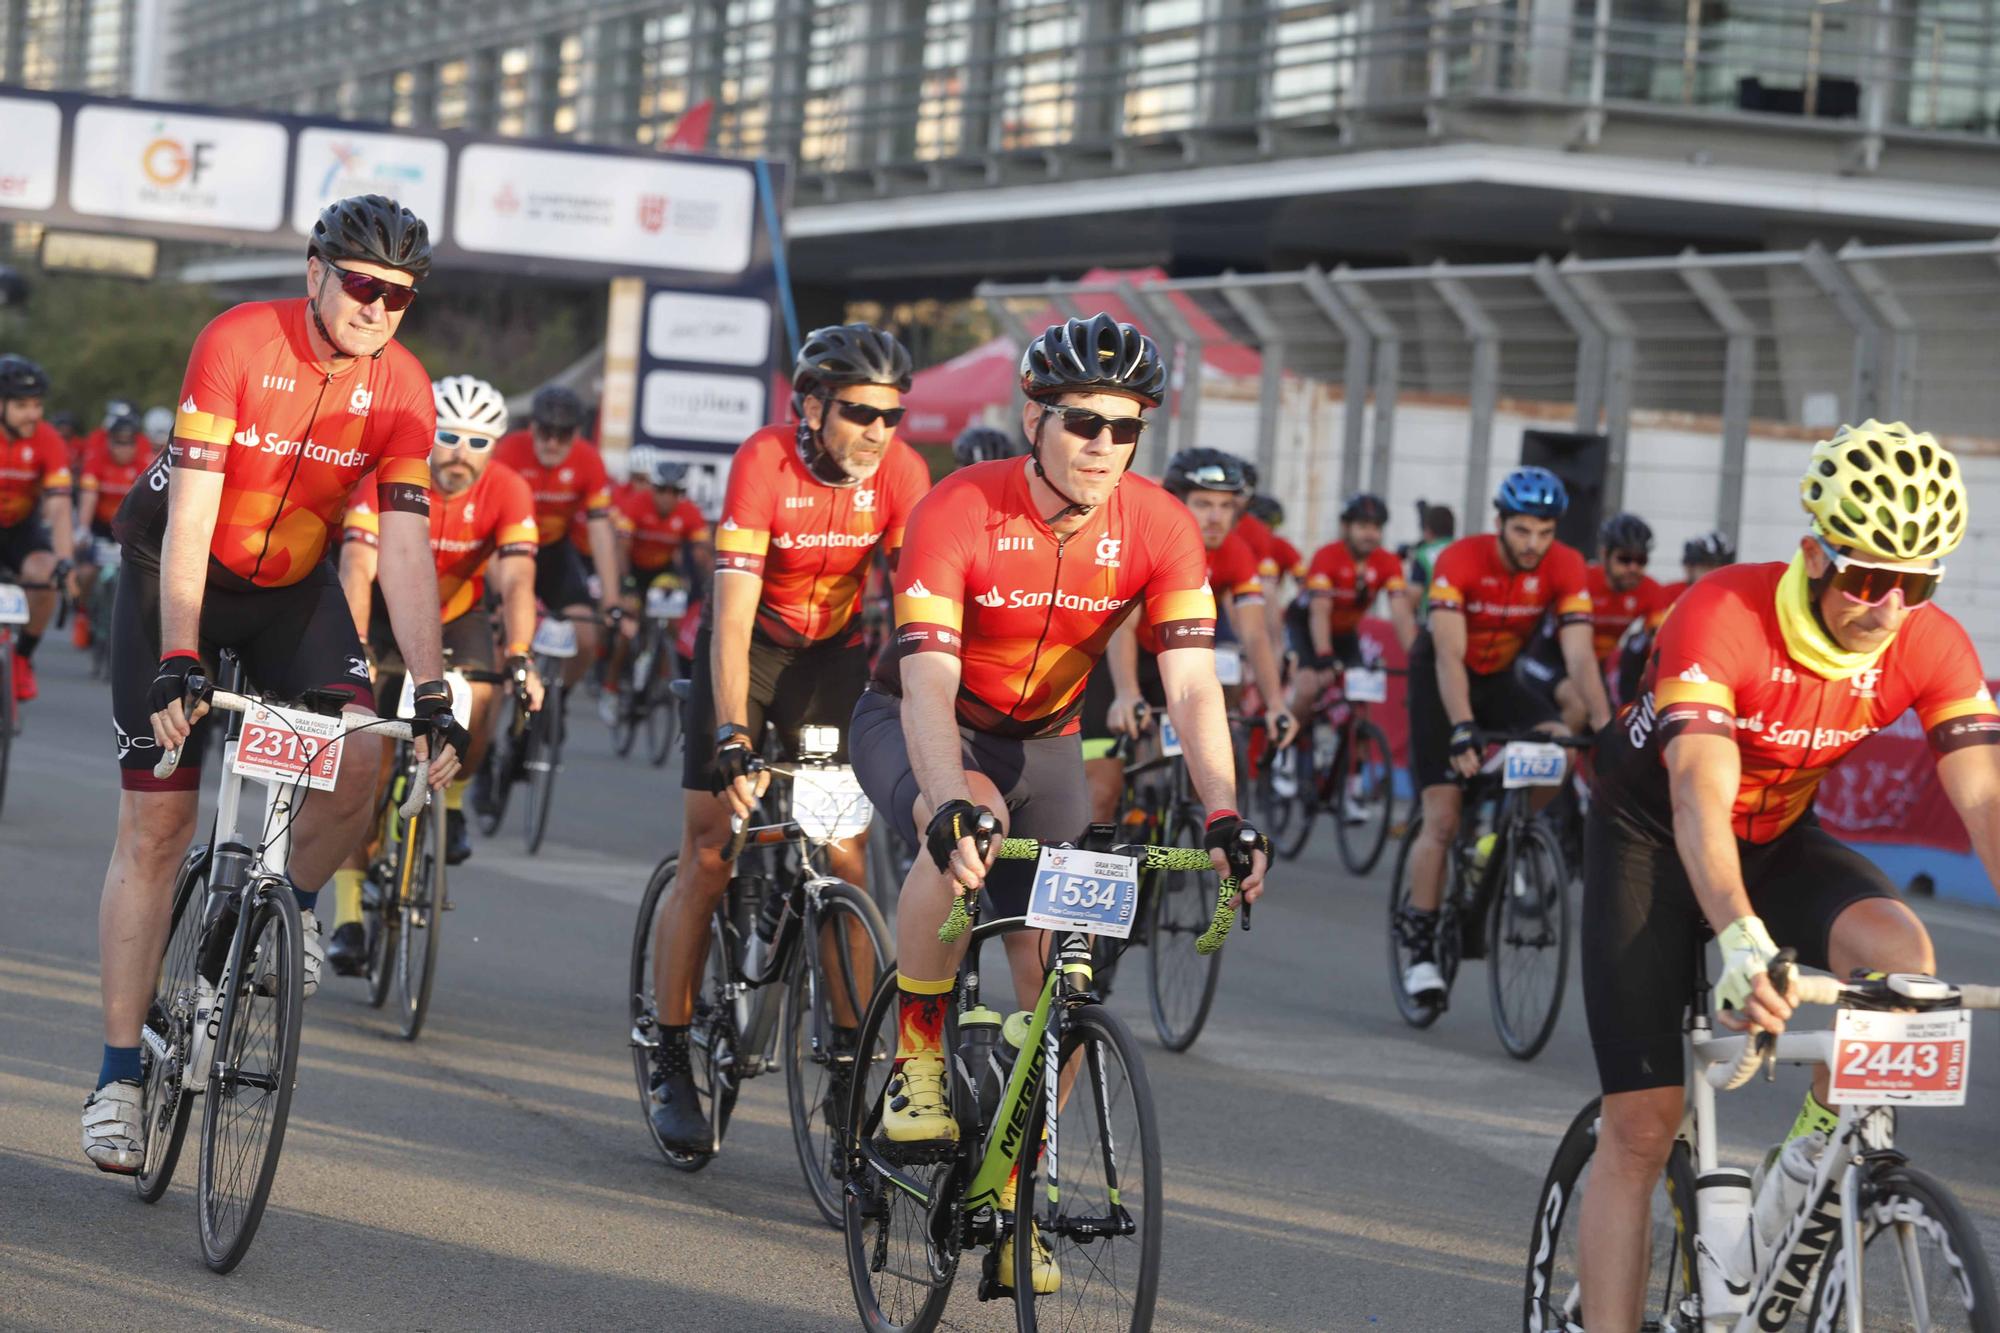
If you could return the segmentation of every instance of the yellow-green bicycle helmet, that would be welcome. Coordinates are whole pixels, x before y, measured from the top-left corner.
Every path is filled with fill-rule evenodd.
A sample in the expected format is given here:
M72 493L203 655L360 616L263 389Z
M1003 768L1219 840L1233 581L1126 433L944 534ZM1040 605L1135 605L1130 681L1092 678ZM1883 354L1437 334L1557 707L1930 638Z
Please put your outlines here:
M1905 423L1883 423L1871 418L1857 427L1844 425L1831 438L1817 443L1801 485L1802 504L1825 539L1852 549L1859 558L1901 563L1943 558L1956 548L1967 531L1967 496L1956 458L1929 433L1913 432Z

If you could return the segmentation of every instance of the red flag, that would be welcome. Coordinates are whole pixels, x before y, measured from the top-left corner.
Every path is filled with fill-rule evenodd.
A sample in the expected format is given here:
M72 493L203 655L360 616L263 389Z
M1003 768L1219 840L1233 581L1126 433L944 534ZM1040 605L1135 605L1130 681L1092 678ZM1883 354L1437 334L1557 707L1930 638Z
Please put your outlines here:
M662 137L659 145L660 151L679 152L700 152L705 150L714 106L713 99L706 99L687 110Z

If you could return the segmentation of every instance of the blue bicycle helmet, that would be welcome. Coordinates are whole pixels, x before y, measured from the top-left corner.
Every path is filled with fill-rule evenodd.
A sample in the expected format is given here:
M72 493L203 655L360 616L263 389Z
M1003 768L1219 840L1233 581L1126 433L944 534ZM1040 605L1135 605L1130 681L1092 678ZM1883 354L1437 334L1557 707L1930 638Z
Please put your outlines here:
M1512 471L1503 479L1494 496L1494 506L1503 515L1522 515L1544 518L1559 518L1566 510L1569 502L1566 490L1561 480L1550 470L1536 466L1525 466Z

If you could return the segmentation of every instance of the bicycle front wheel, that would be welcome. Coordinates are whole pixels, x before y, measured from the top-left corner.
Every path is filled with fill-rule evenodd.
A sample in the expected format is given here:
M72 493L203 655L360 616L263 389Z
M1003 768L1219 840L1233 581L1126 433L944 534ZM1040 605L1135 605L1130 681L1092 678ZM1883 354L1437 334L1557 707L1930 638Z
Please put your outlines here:
M1928 1174L1911 1167L1884 1162L1870 1165L1859 1192L1860 1284L1867 1330L1972 1331L1990 1333L2000 1330L1994 1285L1979 1230L1949 1189ZM1852 1232L1843 1225L1826 1253L1808 1327L1816 1331L1849 1330L1846 1303L1852 1278L1844 1245Z
M1324 718L1315 718L1293 744L1272 754L1259 777L1256 789L1274 849L1283 860L1297 859L1307 844L1318 809L1318 775L1315 768L1316 738L1328 728Z
M1386 736L1374 722L1355 721L1339 751L1331 777L1333 814L1337 846L1346 869L1357 875L1369 874L1381 856L1389 834L1394 806L1394 765Z
M1064 1069L1075 1071L1073 1082L1042 1142L1041 1157L1032 1174L1024 1167L1017 1192L1013 1250L1017 1327L1025 1332L1103 1333L1151 1328L1157 1292L1164 1207L1159 1137L1151 1089L1136 1043L1120 1020L1099 1005L1085 1005L1067 1012L1061 1042ZM1035 1288L1036 1246L1022 1239L1039 1236L1054 1275L1044 1271L1044 1291Z
M1411 995L1405 987L1405 975L1414 958L1399 929L1399 916L1410 901L1410 862L1422 830L1421 820L1413 818L1400 846L1390 886L1387 934L1390 989L1401 1016L1413 1027L1426 1028L1436 1021L1448 1005L1446 998L1424 999ZM1457 951L1452 942L1457 928L1455 914L1447 911L1439 913L1437 963L1448 987L1455 975ZM1447 900L1451 889L1447 865L1445 891Z
M363 920L367 952L365 970L370 1006L378 1009L383 1007L391 991L394 978L394 963L399 953L397 941L400 934L401 916L400 895L383 887L382 879L395 872L387 867L375 867L363 884Z
M301 923L292 893L275 882L256 895L244 952L230 960L224 979L221 1014L208 1077L197 1194L200 1236L205 1262L218 1273L230 1272L247 1253L267 1204L282 1147L296 1076L302 1002Z
M1547 1043L1560 1013L1566 976L1569 937L1568 872L1553 834L1538 820L1529 821L1510 839L1487 915L1488 975L1494 1025L1504 1049L1517 1060L1533 1059Z
M443 813L434 797L405 826L397 874L399 926L395 951L401 1031L405 1039L414 1040L422 1029L431 997L439 945L439 932L445 900L445 859L443 851Z
M708 1154L687 1152L666 1146L652 1128L654 1058L659 1042L659 1026L654 977L654 942L657 936L659 915L677 872L677 856L668 856L655 868L642 898L631 946L629 996L630 1037L641 1115L649 1136L668 1164L681 1171L698 1171L712 1159Z
M815 932L795 942L781 1020L781 1044L794 1140L809 1189L826 1222L837 1228L842 1224L844 1114L854 1069L857 1030L878 982L890 966L891 949L887 927L873 901L849 885L822 885Z
M1189 1049L1205 1025L1217 987L1222 949L1203 956L1195 951L1195 940L1209 928L1214 901L1209 871L1155 871L1150 872L1147 947L1150 1009L1157 1037L1168 1050L1178 1052ZM1193 845L1200 829L1177 822L1167 845Z
M154 1203L165 1194L178 1161L202 1076L189 1068L199 991L197 964L201 926L207 902L207 858L198 850L184 864L176 884L168 940L158 989L146 1015L140 1043L142 1063L142 1123L146 1132L142 1164L133 1182L141 1201Z
M0 631L0 810L4 808L11 754L11 744L17 719L18 706L14 700L13 673L13 648L10 634Z
M1601 1099L1593 1099L1576 1115L1557 1150L1538 1196L1526 1271L1524 1319L1525 1333L1574 1333L1582 1328L1577 1256L1581 1201L1598 1138ZM1642 1328L1654 1330L1697 1327L1698 1320L1693 1223L1695 1218L1694 1175L1687 1143L1676 1140L1650 1206L1651 1223Z
M645 725L650 762L655 768L664 766L671 753L680 728L680 705L667 690L668 672L660 659L668 657L671 650L662 635L663 641L656 655L654 668L645 688Z
M564 727L564 711L562 697L558 694L531 720L527 770L528 793L524 836L525 850L530 856L537 853L545 836L560 759Z

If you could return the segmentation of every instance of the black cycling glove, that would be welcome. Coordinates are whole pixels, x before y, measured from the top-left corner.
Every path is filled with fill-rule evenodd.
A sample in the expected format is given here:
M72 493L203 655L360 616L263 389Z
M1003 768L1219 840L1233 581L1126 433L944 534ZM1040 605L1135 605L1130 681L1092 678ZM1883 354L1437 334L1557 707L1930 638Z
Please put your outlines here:
M1254 872L1254 852L1262 851L1268 864L1272 849L1268 838L1233 811L1218 811L1209 819L1204 844L1205 849L1223 851L1229 863L1231 875L1239 880Z
M187 704L189 691L188 677L202 673L202 664L198 654L182 651L163 655L147 693L147 706L149 714L165 712L175 700Z
M754 755L746 733L733 733L717 743L714 755L714 766L719 776L721 790L725 790L740 778L748 777L751 772L751 761Z
M950 858L962 838L973 837L977 834L979 818L992 812L967 800L958 799L945 802L935 813L926 828L925 842L939 871L948 871Z
M450 746L461 764L465 762L470 746L470 734L452 712L450 689L444 680L436 680L417 685L413 692L412 713L415 721L422 724L431 741L431 758L435 761L440 746Z
M1477 751L1480 747L1475 723L1467 722L1454 725L1451 732L1449 753L1453 757L1466 753Z

